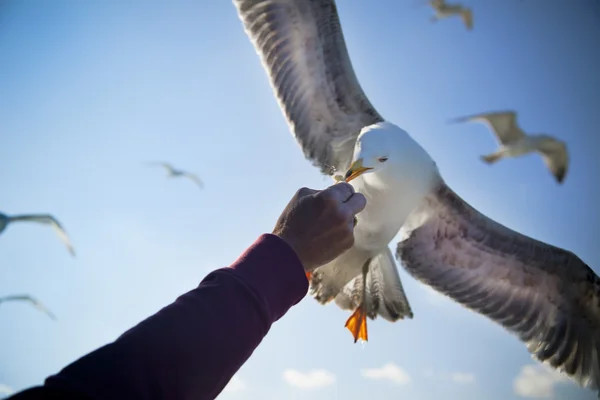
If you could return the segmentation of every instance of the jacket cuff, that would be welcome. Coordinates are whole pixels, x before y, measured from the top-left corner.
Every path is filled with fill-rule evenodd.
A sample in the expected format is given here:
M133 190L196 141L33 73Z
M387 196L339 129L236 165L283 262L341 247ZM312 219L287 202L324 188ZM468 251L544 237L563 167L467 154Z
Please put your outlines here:
M285 314L292 306L296 304L306 296L308 289L308 281L302 263L293 249L281 238L273 234L263 234L230 266L246 282L253 287L262 299L268 313L271 322L275 322Z

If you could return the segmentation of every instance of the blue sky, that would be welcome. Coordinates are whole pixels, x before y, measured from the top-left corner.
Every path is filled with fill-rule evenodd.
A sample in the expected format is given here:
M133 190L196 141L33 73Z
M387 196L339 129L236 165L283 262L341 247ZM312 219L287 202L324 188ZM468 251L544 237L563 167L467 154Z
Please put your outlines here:
M22 224L9 227L0 238L0 295L28 292L40 299L59 317L56 323L24 304L3 304L0 308L0 383L19 389L34 385L80 356L104 344L196 285L211 270L229 264L260 234L271 230L280 212L298 187L324 188L329 182L306 160L288 130L259 61L230 1L45 1L8 1L0 12L0 137L3 151L0 160L0 210L6 213L52 212L69 231L78 256L73 260L49 228ZM600 9L591 1L528 0L464 1L473 8L475 29L468 33L457 18L430 24L431 10L412 1L381 1L343 0L338 7L350 55L363 88L382 115L408 131L432 155L449 185L478 210L515 230L573 251L597 271L600 264L597 174L599 169L600 71ZM394 324L381 320L370 322L370 343L356 346L343 326L348 314L332 305L323 307L308 297L277 323L221 399L399 399L520 399L525 394L589 400L595 395L545 373L530 357L523 344L499 326L429 290L399 270L416 318ZM539 157L532 155L487 167L478 156L493 151L497 145L485 126L478 124L450 125L445 121L456 116L502 109L517 109L523 130L553 134L568 142L572 165L563 187L556 185ZM189 181L166 180L162 170L145 167L144 161L165 160L198 173L206 183L202 192Z

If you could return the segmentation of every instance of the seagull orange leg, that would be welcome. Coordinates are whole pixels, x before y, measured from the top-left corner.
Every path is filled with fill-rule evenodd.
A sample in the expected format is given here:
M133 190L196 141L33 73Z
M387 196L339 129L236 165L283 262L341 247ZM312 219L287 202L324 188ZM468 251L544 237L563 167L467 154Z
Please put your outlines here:
M364 341L368 341L367 320L366 312L363 305L361 304L348 319L345 326L352 334L354 338L355 344L359 338Z
M354 344L360 339L364 341L368 341L367 321L366 304L366 295L367 297L366 286L367 276L369 269L370 259L364 263L362 270L362 300L360 305L349 318L346 323L345 326L352 334L354 338Z

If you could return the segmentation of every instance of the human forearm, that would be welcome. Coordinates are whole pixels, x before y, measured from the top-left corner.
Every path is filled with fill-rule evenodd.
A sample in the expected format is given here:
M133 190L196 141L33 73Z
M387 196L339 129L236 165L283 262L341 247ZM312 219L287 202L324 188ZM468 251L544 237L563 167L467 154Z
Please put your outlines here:
M232 376L250 356L275 321L306 294L307 284L303 268L292 249L274 235L264 235L229 268L220 269L209 274L197 288L181 296L173 303L126 332L114 342L86 355L47 380L46 387L70 387L99 398L122 399L212 399L220 392Z

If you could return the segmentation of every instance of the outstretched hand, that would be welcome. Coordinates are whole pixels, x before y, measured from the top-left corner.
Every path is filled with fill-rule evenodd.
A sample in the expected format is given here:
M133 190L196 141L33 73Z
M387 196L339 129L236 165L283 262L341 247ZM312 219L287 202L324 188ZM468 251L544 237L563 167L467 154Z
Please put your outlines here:
M293 248L303 264L305 271L309 272L331 261L353 246L354 242L354 219L356 214L363 210L366 205L366 199L362 194L356 193L350 184L342 182L321 191L305 188L298 190L279 218L272 233L284 239Z

